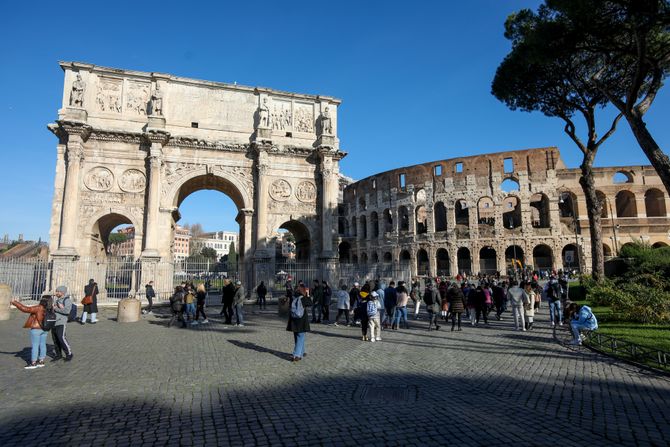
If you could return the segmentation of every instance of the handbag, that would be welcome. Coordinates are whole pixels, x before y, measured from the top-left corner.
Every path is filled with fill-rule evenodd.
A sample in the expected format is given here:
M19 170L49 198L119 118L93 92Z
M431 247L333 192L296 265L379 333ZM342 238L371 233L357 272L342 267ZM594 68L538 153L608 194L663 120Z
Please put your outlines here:
M89 305L93 303L93 299L92 296L88 295L87 295L82 299L81 304L84 305Z

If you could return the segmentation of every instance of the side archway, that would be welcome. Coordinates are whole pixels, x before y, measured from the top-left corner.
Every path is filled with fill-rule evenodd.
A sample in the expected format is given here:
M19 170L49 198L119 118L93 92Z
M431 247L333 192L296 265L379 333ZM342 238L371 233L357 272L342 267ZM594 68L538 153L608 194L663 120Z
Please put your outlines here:
M536 270L553 270L553 255L552 250L549 246L544 244L541 244L534 247L533 252L533 265Z

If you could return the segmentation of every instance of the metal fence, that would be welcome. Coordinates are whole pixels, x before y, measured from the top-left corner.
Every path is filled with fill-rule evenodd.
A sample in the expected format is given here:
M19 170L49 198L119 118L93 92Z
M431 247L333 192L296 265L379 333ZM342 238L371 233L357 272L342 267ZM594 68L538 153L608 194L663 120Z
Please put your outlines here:
M586 339L586 343L595 350L618 357L637 364L658 368L670 373L670 353L662 350L644 347L628 341L600 333L596 331L588 334Z
M234 280L249 278L253 284L244 284L248 291L253 293L261 280L266 281L267 288L273 294L283 294L286 280L291 277L295 283L301 280L310 286L313 280L329 279L333 288L343 284L350 286L356 281L360 283L371 280L380 279L384 281L409 281L411 277L410 263L378 263L358 264L346 263L298 262L282 260L263 263L254 267L253 276L244 276L242 264L233 263L225 264L206 259L190 259L172 262L145 263L131 257L108 257L104 259L81 258L59 263L52 260L8 258L0 260L0 282L11 285L13 297L22 300L37 300L44 292L66 283L74 300L83 298L85 285L92 279L97 282L100 292L99 303L113 302L131 295L143 298L146 283L152 280L159 300L169 298L175 286L185 281L205 282L214 293L220 290L226 278Z

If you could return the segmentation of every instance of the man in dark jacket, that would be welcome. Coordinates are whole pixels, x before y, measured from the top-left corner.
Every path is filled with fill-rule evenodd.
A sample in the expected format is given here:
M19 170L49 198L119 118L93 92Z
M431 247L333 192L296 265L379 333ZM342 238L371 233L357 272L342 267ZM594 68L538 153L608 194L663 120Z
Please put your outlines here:
M440 300L438 292L434 290L433 286L431 282L427 282L425 291L423 296L423 300L426 306L427 311L429 316L429 326L428 330L430 331L434 325L436 330L440 330L440 326L437 323L437 318L439 314L440 308Z
M222 299L223 307L221 313L225 318L225 324L232 324L233 310L233 304L234 298L236 291L235 287L231 280L225 279L225 284L222 291Z
M393 319L397 302L397 292L395 286L395 282L391 281L388 287L384 291L384 300L385 314L383 322L382 320L382 325L384 328L388 328Z
M146 293L145 294L148 301L148 306L141 312L144 314L152 314L152 311L153 299L155 296L155 291L153 287L154 282L150 281L147 285L146 283L145 289Z
M323 289L319 281L315 279L313 283L312 294L312 323L321 323L322 315L323 311L322 307L323 293Z

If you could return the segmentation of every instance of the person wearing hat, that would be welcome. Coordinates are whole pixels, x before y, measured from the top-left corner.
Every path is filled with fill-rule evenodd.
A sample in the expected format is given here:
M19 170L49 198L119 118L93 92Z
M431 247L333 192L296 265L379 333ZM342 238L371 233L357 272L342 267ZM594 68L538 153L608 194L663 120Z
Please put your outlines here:
M97 302L97 298L99 291L98 286L94 279L90 279L88 284L84 288L84 298L82 301L83 306L83 310L80 321L80 324L84 325L87 319L87 315L90 314L90 324L96 324L97 320L96 316L98 311ZM89 296L91 301L86 304L85 302Z
M244 320L243 309L245 298L245 290L242 284L238 279L235 283L236 292L235 290L234 300L235 312L238 327L244 327Z
M379 311L382 306L379 299L379 295L376 291L372 291L368 303L367 311L369 323L369 340L372 342L381 341L381 330L380 313Z
M355 281L353 286L349 292L349 307L354 314L352 320L352 324L353 326L357 321L361 321L356 318L355 312L354 312L360 300L360 287L359 289L360 284Z
M55 291L54 310L56 314L56 321L55 325L51 331L55 354L52 361L56 361L63 358L63 351L65 354L65 361L71 361L73 357L72 349L66 338L66 327L71 308L73 304L71 298L67 293L68 291L66 286L62 285L57 287Z

